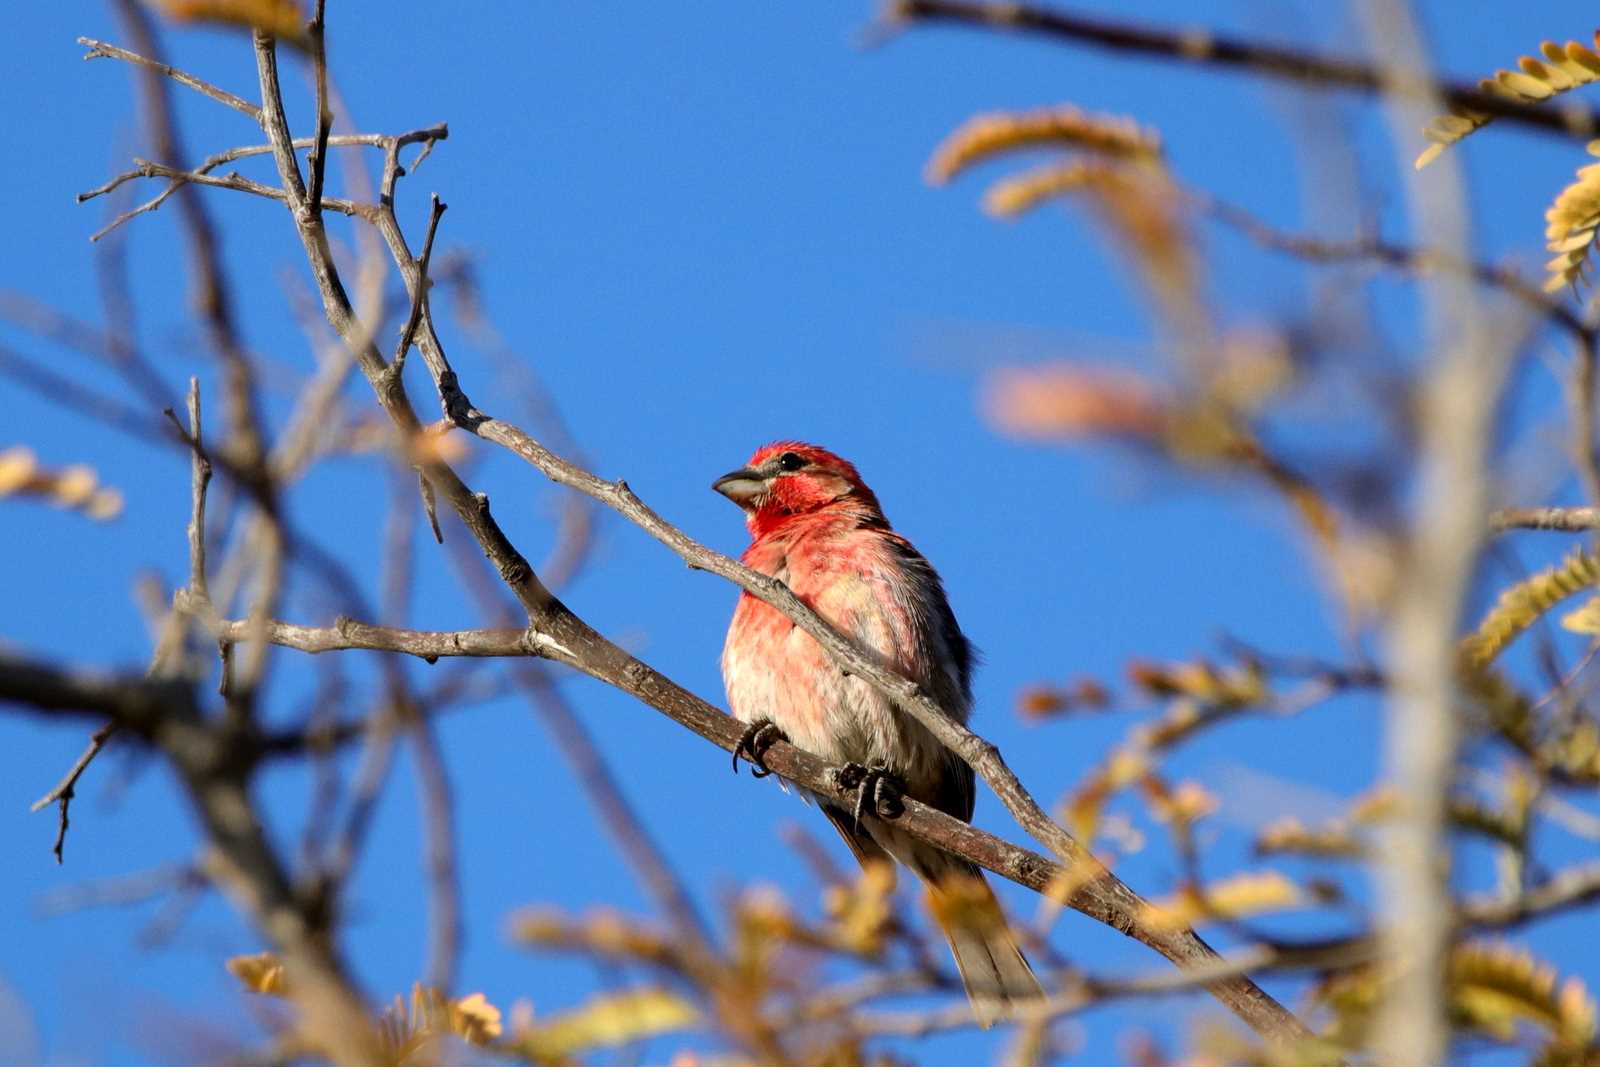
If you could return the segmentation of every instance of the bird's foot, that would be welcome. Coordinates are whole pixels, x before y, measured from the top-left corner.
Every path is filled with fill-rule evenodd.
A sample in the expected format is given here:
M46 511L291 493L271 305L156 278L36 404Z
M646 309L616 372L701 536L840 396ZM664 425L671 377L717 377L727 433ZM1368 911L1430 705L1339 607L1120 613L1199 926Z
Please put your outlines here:
M857 828L870 800L873 813L884 818L895 818L904 812L903 798L904 785L901 779L888 769L888 765L880 761L867 766L852 762L833 770L834 782L841 792L855 791L854 817Z
M751 723L744 732L733 750L732 757L733 770L737 774L740 755L744 755L751 765L752 776L762 778L774 773L765 765L764 754L777 741L788 741L787 735L769 719L761 718Z

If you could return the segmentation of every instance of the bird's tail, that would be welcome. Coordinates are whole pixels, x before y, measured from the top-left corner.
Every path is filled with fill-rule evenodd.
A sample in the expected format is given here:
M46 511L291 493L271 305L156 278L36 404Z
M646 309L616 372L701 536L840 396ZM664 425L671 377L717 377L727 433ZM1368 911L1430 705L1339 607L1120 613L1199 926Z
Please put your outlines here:
M1043 999L1046 994L1007 925L999 903L978 867L940 853L938 861L918 863L917 872L926 884L930 908L950 944L955 962L979 1026L987 1028L1023 1003Z

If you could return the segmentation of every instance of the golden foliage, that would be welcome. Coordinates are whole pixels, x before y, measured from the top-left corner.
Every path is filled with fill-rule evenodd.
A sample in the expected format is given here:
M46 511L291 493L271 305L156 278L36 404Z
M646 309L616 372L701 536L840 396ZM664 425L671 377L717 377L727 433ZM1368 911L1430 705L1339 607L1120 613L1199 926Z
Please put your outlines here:
M1207 661L1199 660L1190 663L1158 664L1140 660L1129 662L1127 669L1130 681L1150 694L1161 697L1186 696L1207 705L1222 707L1244 707L1260 704L1270 697L1265 675L1258 664L1251 662L1221 670ZM1159 731L1158 744L1166 744L1165 731Z
M1093 678L1081 677L1065 687L1038 685L1027 687L1018 695L1018 711L1026 719L1038 720L1081 710L1104 710L1111 703L1111 693Z
M379 1039L390 1062L400 1064L422 1047L443 1036L453 1035L475 1045L488 1045L502 1034L501 1013L481 992L452 1000L439 990L416 983L413 987L409 1002L397 995L377 1021ZM231 957L225 961L225 966L249 992L284 997L290 993L282 961L270 951L256 954Z
M1170 789L1159 775L1150 774L1143 778L1141 784L1146 797L1149 801L1152 814L1159 820L1177 827L1185 828L1217 810L1220 805L1218 798L1198 782L1187 780Z
M1582 982L1574 977L1561 982L1553 969L1517 947L1501 942L1471 942L1457 945L1451 952L1446 977L1453 1022L1460 1029L1485 1033L1502 1040L1515 1038L1519 1024L1536 1026L1549 1036L1543 1062L1580 1064L1593 1054L1596 1031L1596 1006ZM1329 1034L1350 1048L1362 1043L1394 977L1391 970L1372 964L1334 974L1314 990L1314 999L1331 1009L1333 1017Z
M479 993L453 1001L439 990L416 983L408 1001L397 995L378 1021L380 1039L386 1052L396 1064L401 1064L420 1049L449 1034L476 1045L487 1045L502 1033L500 1012Z
M850 886L830 886L824 894L824 909L832 921L831 930L834 942L848 951L869 956L878 954L883 949L886 933L893 923L894 915L892 895L897 877L891 864L880 862L869 862L863 866L860 877Z
M539 1064L563 1063L572 1055L589 1050L618 1047L639 1040L685 1029L698 1023L699 1013L695 1006L673 992L657 987L598 995L578 1008L554 1016L542 1022L531 1022L519 1027L507 1043L511 1051Z
M53 471L40 467L34 453L25 446L15 446L0 452L0 497L13 495L37 497L59 507L79 511L94 520L109 520L121 513L124 498L118 490L99 486L96 472L86 465L73 465Z
M1461 641L1461 653L1470 668L1480 669L1486 666L1521 633L1558 602L1584 589L1600 582L1600 557L1579 550L1574 552L1562 563L1539 573L1505 590L1474 631Z
M1512 1036L1517 1022L1530 1022L1548 1030L1553 1040L1568 1046L1585 1046L1594 1040L1596 1028L1596 1006L1582 982L1575 977L1560 983L1554 969L1538 961L1522 949L1499 942L1458 945L1451 957L1449 973L1453 1005L1466 1024L1506 1039Z
M1293 817L1284 817L1268 825L1256 837L1253 847L1257 856L1292 854L1323 858L1364 858L1368 851L1365 843L1353 834L1351 827L1341 822L1335 822L1313 829Z
M1046 202L1079 191L1106 193L1116 189L1127 180L1121 168L1093 161L1072 160L1064 162L1047 164L995 182L984 195L983 206L986 212L998 218L1011 219L1026 213Z
M1482 91L1518 103L1537 103L1577 87L1600 79L1600 57L1594 49L1572 40L1562 45L1546 40L1540 47L1541 60L1526 56L1519 58L1517 70L1498 70L1491 78L1480 80L1479 87ZM1448 114L1434 118L1423 130L1425 137L1433 142L1414 162L1419 170L1438 157L1444 149L1488 124L1494 116L1472 108L1454 107ZM1600 30L1595 36L1595 47L1600 49Z
M1600 596L1591 598L1578 608L1562 617L1560 621L1561 626L1570 632L1600 636Z
M305 16L296 0L158 0L159 7L166 16L176 21L211 24L264 31L285 42L304 45L307 38Z
M1004 112L975 116L958 128L937 148L926 169L926 179L932 184L942 184L972 165L1018 149L1043 146L1070 148L1119 159L1156 160L1162 152L1158 133L1141 127L1129 117L1087 114L1070 104L1024 112Z
M230 957L225 962L225 966L250 992L278 996L286 995L287 989L282 962L272 953L265 952L256 954Z
M1301 888L1279 872L1267 870L1243 873L1202 887L1186 886L1167 898L1146 903L1144 918L1153 928L1171 930L1192 927L1201 921L1235 919L1265 912L1293 908L1305 904L1306 897Z
M1068 828L1081 841L1090 842L1094 840L1105 804L1115 793L1139 780L1151 770L1148 753L1135 748L1124 746L1114 750L1075 792L1067 803L1063 818Z
M583 951L607 958L668 965L675 957L676 951L669 939L659 931L644 924L631 921L617 912L599 908L581 920L574 921L553 910L527 909L517 914L511 924L511 938L529 947Z
M1567 285L1574 284L1584 276L1600 222L1600 164L1590 164L1579 169L1575 179L1561 190L1546 212L1546 246L1555 256L1545 265L1549 275L1544 287L1547 292L1555 292ZM1587 147L1591 155L1600 155L1600 141L1591 141Z
M1006 923L997 898L983 878L958 873L945 876L937 885L929 884L926 893L926 902L930 912L941 928L947 930L967 929L989 934L1004 930Z
M1198 261L1182 218L1180 195L1161 158L1159 137L1126 118L1089 116L1070 106L1035 111L981 115L956 130L935 152L927 168L928 181L941 184L973 164L1027 148L1050 147L1076 154L994 183L984 197L985 210L998 217L1013 218L1060 196L1081 192L1088 197L1095 217L1115 234L1118 249L1129 255L1160 307L1182 337L1207 332L1208 324L1201 308Z

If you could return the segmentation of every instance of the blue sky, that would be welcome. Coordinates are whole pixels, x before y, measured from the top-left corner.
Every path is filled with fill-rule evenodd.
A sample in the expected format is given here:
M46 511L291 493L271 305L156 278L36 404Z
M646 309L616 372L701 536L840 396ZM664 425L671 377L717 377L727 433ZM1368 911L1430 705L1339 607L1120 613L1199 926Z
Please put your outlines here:
M854 459L896 523L941 570L962 625L984 652L976 723L1044 800L1062 795L1130 724L1126 714L1029 727L1012 710L1022 685L1083 674L1117 681L1130 658L1192 658L1229 633L1280 651L1338 653L1322 582L1277 503L1251 491L1195 485L1101 451L1023 446L992 433L976 402L985 367L1053 358L1148 361L1149 318L1124 272L1080 214L1049 212L1004 225L978 211L979 180L930 189L920 175L932 147L973 112L1065 102L1132 116L1163 131L1177 173L1286 227L1305 226L1318 186L1286 135L1301 102L1240 79L957 30L923 29L875 49L859 45L870 4L440 5L330 2L333 74L360 128L391 131L448 120L452 135L402 187L400 215L419 240L431 190L449 202L438 247L473 255L494 322L551 393L598 473L620 478L689 533L730 554L744 545L738 514L706 486L765 440L810 438ZM0 884L0 1041L10 1010L24 1012L49 1065L162 1062L163 1034L240 1025L249 1015L218 960L258 944L217 900L203 901L166 949L142 951L134 936L154 905L40 918L39 901L57 889L188 860L194 828L163 771L118 756L93 768L77 801L65 868L51 862L52 816L26 813L82 748L85 729L0 714L0 833L11 868ZM504 918L520 904L647 906L526 708L505 700L449 716L440 728L458 800L468 942L461 988L558 1011L595 986L587 966L517 954L504 939ZM0 379L1 446L26 441L49 463L89 462L128 498L124 517L104 526L29 504L5 503L0 641L33 651L108 665L142 665L150 649L132 583L150 570L176 581L183 569L188 460L121 439ZM72 201L136 155L126 69L109 61L81 62L77 36L123 39L99 6L34 4L11 13L0 49L14 160L4 175L11 253L0 259L0 285L97 317L91 234L105 209ZM792 797L728 772L726 756L624 696L577 679L566 690L674 862L709 906L734 886L765 881L805 895L811 882L775 831L791 819L825 832ZM687 568L634 528L605 518L594 563L564 597L584 617L693 690L721 703L717 660L734 590ZM381 997L408 987L422 964L423 896L410 761L401 757L358 878L350 948L368 988ZM1178 769L1214 781L1240 766L1302 781L1324 805L1366 787L1377 763L1375 709L1349 701L1287 723L1235 725L1184 751ZM279 414L313 359L283 300L306 276L291 225L275 204L212 192L248 341L270 366L263 392ZM1496 129L1465 149L1483 250L1538 264L1543 206L1583 159L1574 146ZM1440 67L1460 77L1486 73L1551 38L1585 37L1593 11L1566 0L1536 6L1425 4ZM170 209L128 228L141 340L173 383L206 366L183 302L187 281ZM333 460L293 503L294 516L371 581L388 490L376 460ZM1253 32L1349 51L1357 35L1321 4L1083 4L1129 17ZM1270 322L1304 306L1305 275L1220 233L1207 232L1215 287L1230 323ZM556 494L533 470L475 444L472 480L530 560L551 545ZM168 35L174 61L247 96L256 82L246 40L192 30ZM443 553L421 540L413 624L444 629L478 622ZM1399 194L1373 111L1337 97L1314 97L1317 109L1354 115L1381 219L1400 236ZM445 342L475 401L515 421L526 417L525 398L447 325ZM1130 972L1158 962L1131 943L1069 916L1056 943L1091 968ZM195 156L256 138L242 117L179 94L187 142ZM274 771L262 792L287 841L306 802L304 776ZM1121 1028L1150 1018L1138 1005L1088 1019L1091 1058L1106 1063ZM294 654L279 653L276 705L287 710L313 678ZM1166 888L1176 871L1161 849L1124 866L1136 887ZM925 1062L967 1063L992 1045L969 1034L929 1044ZM0 341L97 381L76 359L0 324ZM1539 944L1583 972L1561 923ZM983 796L977 821L1017 840L997 803Z

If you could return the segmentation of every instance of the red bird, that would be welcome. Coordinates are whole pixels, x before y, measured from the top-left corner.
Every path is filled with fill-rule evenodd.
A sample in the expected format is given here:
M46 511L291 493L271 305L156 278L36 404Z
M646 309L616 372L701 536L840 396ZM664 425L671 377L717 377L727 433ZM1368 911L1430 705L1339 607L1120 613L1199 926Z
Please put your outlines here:
M955 620L938 574L910 542L891 529L876 498L851 463L818 446L785 440L759 449L744 467L717 479L712 488L742 507L753 541L741 558L748 567L783 580L798 598L831 624L881 656L885 664L917 682L948 712L964 723L970 713L973 650ZM818 643L767 603L742 593L726 638L721 667L732 712L749 727L740 749L763 772L762 753L780 734L799 747L847 770L846 782L860 783L854 813L841 806L837 797L814 797L861 863L895 859L919 876L936 899L949 888L993 898L977 867L910 836L892 822L893 800L882 795L886 779L906 795L969 822L975 799L973 770L912 717L865 681L842 672ZM977 1018L987 1027L1010 1003L1044 996L1039 983L1004 923L954 923L944 929Z

